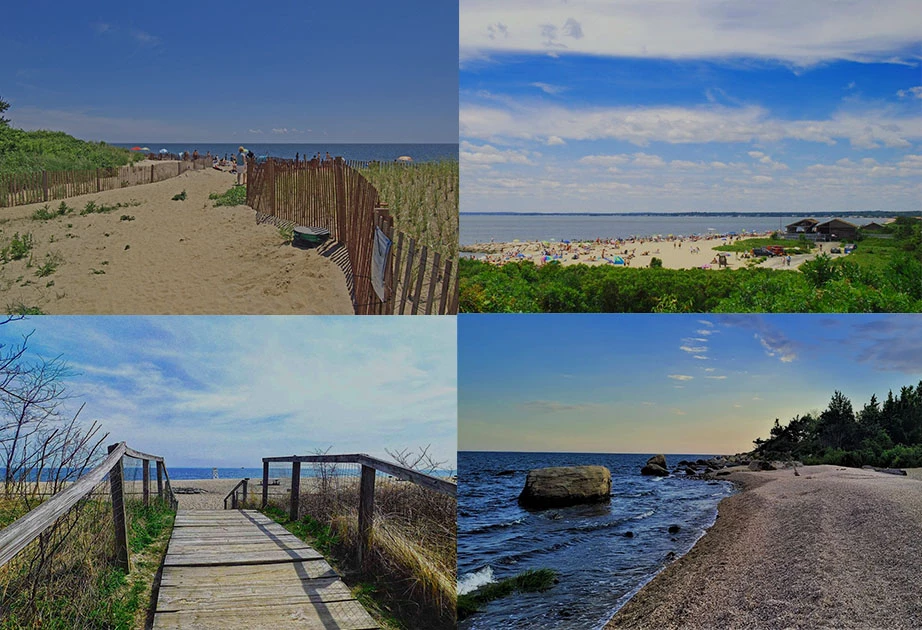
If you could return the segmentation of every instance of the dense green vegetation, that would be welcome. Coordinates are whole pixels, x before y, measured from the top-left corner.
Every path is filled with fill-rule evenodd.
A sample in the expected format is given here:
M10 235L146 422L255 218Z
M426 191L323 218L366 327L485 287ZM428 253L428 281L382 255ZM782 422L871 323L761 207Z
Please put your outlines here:
M233 186L222 194L216 193L211 193L208 198L214 201L213 207L226 206L233 206L246 205L246 186Z
M906 386L895 396L891 390L882 405L874 395L856 414L848 397L836 391L826 409L817 415L807 414L794 418L783 426L777 419L768 439L755 439L755 454L768 459L798 459L807 464L831 464L848 466L913 467L922 466L922 380L916 387Z
M496 599L508 596L517 591L522 592L542 592L551 588L557 582L557 573L551 569L539 569L537 570L527 570L513 577L485 585L470 593L458 596L458 620L463 619L479 611L486 604Z
M592 267L584 265L564 266L550 264L539 267L528 261L507 264L501 267L463 258L460 263L460 308L462 312L921 312L922 305L922 221L902 216L893 226L894 239L868 238L849 256L835 259L822 255L800 266L800 273L762 268L730 270Z
M45 170L75 170L119 166L128 164L144 158L139 154L133 154L124 148L114 147L102 142L88 142L80 140L62 132L42 130L36 131L26 131L10 126L10 120L0 116L0 175ZM9 108L9 104L0 99L0 114L3 114Z
M780 238L777 234L767 238L754 238L738 240L730 244L718 246L714 248L719 251L740 252L747 252L755 248L760 248L770 246L782 246L791 253L796 250L800 250L805 253L813 250L817 246L813 242L805 239L793 240L787 240Z
M80 539L85 543L62 544L47 569L37 572L42 577L29 585L29 565L18 569L23 575L6 575L6 584L18 586L6 592L0 591L0 630L31 628L66 630L75 628L128 630L143 626L154 578L167 545L175 514L167 503L155 500L148 507L138 500L128 500L125 505L129 529L128 543L132 553L133 572L127 576L123 570L109 566L105 558L106 552L95 548L105 537L100 535L100 525L96 517L110 511L109 505L99 505L99 513L90 510L86 516L75 520L74 525L67 533L68 539Z

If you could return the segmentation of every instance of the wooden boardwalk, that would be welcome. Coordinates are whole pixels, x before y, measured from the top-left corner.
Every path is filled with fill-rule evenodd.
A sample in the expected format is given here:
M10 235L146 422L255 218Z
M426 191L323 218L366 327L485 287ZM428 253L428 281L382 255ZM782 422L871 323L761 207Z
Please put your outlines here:
M213 511L195 510L179 510L164 564L153 628L157 630L193 629L248 630L271 629L370 630L380 628L319 553L267 517L254 510Z

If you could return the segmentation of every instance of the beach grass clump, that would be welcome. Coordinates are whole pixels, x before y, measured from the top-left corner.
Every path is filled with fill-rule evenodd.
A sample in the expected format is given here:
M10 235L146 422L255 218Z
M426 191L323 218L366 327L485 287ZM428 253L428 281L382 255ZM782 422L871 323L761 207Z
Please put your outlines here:
M44 204L42 208L35 210L31 216L31 220L42 221L46 221L70 214L74 209L68 206L65 201L61 201L61 202L56 210L52 210L48 204Z
M183 201L187 198L187 194L185 190L184 190L179 193L173 196L172 199L174 201Z
M375 508L371 547L366 553L364 567L355 566L355 553L358 543L358 515L359 493L358 478L352 475L344 476L335 464L317 465L318 472L300 497L300 517L297 523L287 523L287 496L272 509L267 507L266 513L284 524L296 535L310 542L341 570L360 577L363 582L373 584L379 606L394 615L405 627L454 628L456 623L456 498L431 491L411 483L377 478L375 490Z
M557 581L557 573L552 569L544 568L540 569L527 570L515 576L485 585L471 592L458 596L457 600L458 620L463 619L481 610L483 606L494 600L509 596L516 592L543 592L549 590Z
M108 205L103 203L99 204L91 200L86 203L84 207L80 212L80 216L85 216L93 214L107 214L125 207L140 205L140 202L119 202L113 205Z
M443 258L455 259L458 253L459 189L459 163L456 159L410 165L395 163L373 163L357 170L378 190L379 201L387 204L397 230L416 240L419 246L426 245L430 250L440 253Z
M27 305L20 301L12 303L6 305L6 313L9 315L42 315L46 314L40 307Z
M46 277L53 274L64 261L63 257L58 252L50 252L46 254L45 261L37 269L35 275L39 277Z
M17 231L11 240L0 252L0 261L5 262L20 260L30 254L34 245L34 240L31 233L25 233L21 235Z
M235 186L223 193L211 193L208 198L214 201L213 207L226 206L230 207L235 206L246 205L246 187L240 186Z

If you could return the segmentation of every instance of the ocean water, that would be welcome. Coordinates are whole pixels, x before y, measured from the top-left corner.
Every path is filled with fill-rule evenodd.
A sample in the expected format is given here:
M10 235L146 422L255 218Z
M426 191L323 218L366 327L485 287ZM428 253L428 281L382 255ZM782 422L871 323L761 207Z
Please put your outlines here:
M575 454L459 452L458 531L458 571L460 592L531 569L550 568L558 570L559 583L547 592L511 595L488 604L483 611L459 623L459 629L476 630L507 628L561 629L593 629L602 627L614 612L673 558L687 552L715 520L719 501L735 492L731 483L674 478L643 477L639 471L650 455L618 454ZM604 465L612 472L612 503L530 512L519 507L517 501L529 469L565 465ZM667 463L673 467L679 460L705 458L711 455L667 455ZM668 534L668 528L674 524L681 526L677 534Z
M148 147L155 153L165 148L170 154L196 150L203 155L207 152L217 156L235 155L240 144L260 156L265 155L282 158L293 159L296 153L309 158L318 152L323 156L327 151L333 156L340 156L350 160L392 162L398 157L408 155L416 162L427 162L458 159L458 144L294 144L272 143L253 143L242 141L234 143L172 143L142 142L128 144L122 143L113 143L114 145L129 148L133 146Z
M697 234L762 232L781 229L786 225L802 219L808 215L794 215L782 217L737 215L733 216L619 215L590 215L584 214L562 215L525 215L462 213L460 217L460 245L467 245L494 241L498 242L548 240L593 240L597 238L628 238L632 236L675 235L689 236ZM848 221L860 226L875 220L870 218L844 217ZM811 215L818 220L824 221L831 217Z
M167 469L171 481L209 479L213 478L213 469L209 467L171 467L167 460ZM219 479L234 479L238 480L247 477L253 479L262 479L262 467L252 468L247 467L233 468L218 467L217 471ZM125 478L129 480L141 479L143 475L143 467L140 461L129 458L125 458L123 467ZM291 476L291 465L272 465L269 469L269 478L286 478ZM315 467L309 464L302 464L301 477L308 478L316 476L317 472ZM357 472L358 466L350 464L338 464L338 470L344 473ZM434 472L434 476L447 477L454 476L457 472L453 470L439 470ZM45 468L42 475L42 481L49 481L54 471ZM0 468L0 477L5 473L5 468ZM156 469L151 462L151 472ZM86 472L93 468L89 467Z

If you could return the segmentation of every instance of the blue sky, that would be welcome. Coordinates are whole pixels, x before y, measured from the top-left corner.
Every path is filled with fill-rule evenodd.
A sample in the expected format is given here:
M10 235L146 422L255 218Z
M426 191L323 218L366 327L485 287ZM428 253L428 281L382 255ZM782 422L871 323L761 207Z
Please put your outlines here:
M598 452L734 453L751 450L755 437L766 437L776 417L785 423L796 415L825 408L835 389L844 392L858 409L876 392L880 400L890 391L922 380L922 315L756 315L734 316L666 315L480 315L458 317L459 450Z
M109 443L124 441L140 451L163 455L171 466L259 466L263 456L310 454L319 448L341 453L363 452L388 459L387 450L417 449L428 445L437 460L456 466L456 338L455 317L346 319L334 317L117 317L44 316L0 325L0 344L21 343L22 335L34 330L29 343L33 357L64 357L74 375L67 380L72 412L85 402L82 420L97 420L110 435Z
M922 15L916 0L851 0L847 2L784 0L747 1L549 0L462 0L460 28L460 132L463 187L461 212L510 211L566 212L685 211L784 211L818 213L835 210L919 210L922 193Z
M8 113L15 127L61 129L82 138L115 142L241 141L314 143L457 142L457 6L451 3L402 0L390 4L367 0L348 2L180 2L169 0L158 2L126 2L67 3L40 1L5 5L0 30L0 96L14 105Z

